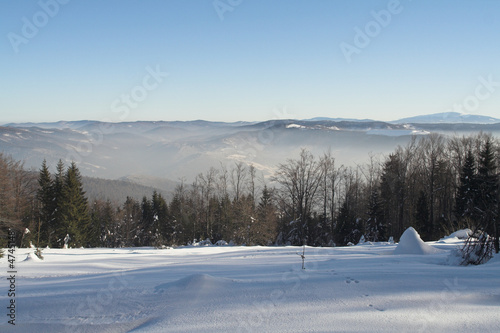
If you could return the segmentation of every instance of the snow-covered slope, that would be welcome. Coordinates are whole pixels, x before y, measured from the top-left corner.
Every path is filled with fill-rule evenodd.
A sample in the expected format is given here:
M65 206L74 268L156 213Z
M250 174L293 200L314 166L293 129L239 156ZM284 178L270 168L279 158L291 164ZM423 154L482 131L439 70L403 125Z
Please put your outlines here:
M493 259L489 264L476 267L446 266L448 254L458 243L426 243L434 248L440 248L443 252L426 255L393 255L396 245L385 243L366 244L342 248L305 248L306 270L301 270L301 247L187 247L159 250L151 248L100 249L45 249L45 261L34 260L28 249L17 249L16 302L16 326L8 325L6 315L8 279L0 279L0 302L4 311L0 332L72 332L303 332L500 332L500 260ZM0 265L6 272L7 258L1 258Z

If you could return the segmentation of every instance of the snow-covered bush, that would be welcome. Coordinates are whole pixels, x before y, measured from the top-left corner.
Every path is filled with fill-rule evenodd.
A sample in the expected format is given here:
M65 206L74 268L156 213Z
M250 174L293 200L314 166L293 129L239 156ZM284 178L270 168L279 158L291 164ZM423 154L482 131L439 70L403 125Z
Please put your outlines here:
M473 233L474 232L470 229L462 229L452 233L448 236L443 237L443 239L451 239L456 238L461 240L465 240L469 238Z
M494 245L493 238L489 236L486 232L479 232L475 234L470 236L469 236L464 246L460 251L460 254L462 259L461 264L464 265L478 265L483 264L490 260L493 256L494 250Z
M43 260L44 258L42 254L42 249L40 248L36 248L34 252L34 253L39 259Z
M198 242L194 241L192 245L195 246L211 246L213 245L209 238L205 239L207 240L203 240Z
M366 243L366 240L364 235L362 235L359 240L358 242L358 246L359 245Z
M215 245L218 246L226 246L229 244L224 240L220 240L216 242Z

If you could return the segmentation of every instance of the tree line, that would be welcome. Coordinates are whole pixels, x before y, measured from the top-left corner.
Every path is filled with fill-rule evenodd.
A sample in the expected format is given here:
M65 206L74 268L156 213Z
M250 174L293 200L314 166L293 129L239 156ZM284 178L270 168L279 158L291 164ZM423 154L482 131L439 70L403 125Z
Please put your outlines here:
M208 239L212 242L220 240L232 241L236 244L257 245L283 244L297 245L326 246L355 244L362 238L367 241L387 241L391 236L397 241L407 227L413 226L425 240L435 240L458 229L467 228L488 234L498 252L499 212L499 180L500 144L493 136L481 133L476 135L447 138L436 134L412 138L406 146L398 146L389 156L370 156L367 164L354 166L337 165L331 151L317 157L304 148L298 156L278 165L271 178L264 180L253 166L238 162L228 167L210 168L196 177L192 183L178 185L169 201L157 192L139 201L129 197L121 204L103 200L87 201L81 183L81 176L74 162L66 168L62 162L57 165L55 174L51 175L45 161L34 180L23 168L21 164L1 155L0 202L2 206L0 228L4 233L7 227L17 227L25 244L30 241L42 247L62 247L67 234L70 238L69 247L112 247L180 245ZM30 233L20 232L29 228Z

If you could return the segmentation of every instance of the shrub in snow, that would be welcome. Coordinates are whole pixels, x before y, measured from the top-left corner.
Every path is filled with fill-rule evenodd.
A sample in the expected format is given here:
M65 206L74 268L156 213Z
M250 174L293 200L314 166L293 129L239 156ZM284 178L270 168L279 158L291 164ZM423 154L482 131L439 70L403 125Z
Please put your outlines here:
M400 239L399 243L394 251L394 254L413 254L420 255L433 254L441 251L434 248L427 244L423 241L418 233L413 227L409 227L403 234Z
M206 240L201 240L203 241L193 243L193 246L211 246L213 245L208 237Z
M465 243L464 247L460 250L460 254L462 259L461 264L464 265L478 265L483 264L490 260L493 256L494 250L494 242L493 238L489 236L486 232L478 232L478 233L469 237Z
M364 235L362 235L359 240L358 245L366 243L366 240Z
M216 242L215 245L218 246L226 246L229 244L224 240L220 240Z
M394 244L394 240L393 236L390 236L389 241L388 239L388 243L393 244Z
M43 260L44 258L42 254L42 249L40 248L36 248L36 251L35 249L34 253L39 259Z
M302 269L305 270L305 246L304 244L302 254L298 253L297 254L301 257L302 261Z

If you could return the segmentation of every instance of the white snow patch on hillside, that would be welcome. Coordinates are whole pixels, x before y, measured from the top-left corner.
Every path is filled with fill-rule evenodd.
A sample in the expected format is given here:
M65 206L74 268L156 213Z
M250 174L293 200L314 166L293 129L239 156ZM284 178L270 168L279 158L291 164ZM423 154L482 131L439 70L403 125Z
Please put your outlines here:
M285 126L287 127L285 128L298 128L302 129L306 128L305 126L296 124L290 124Z

